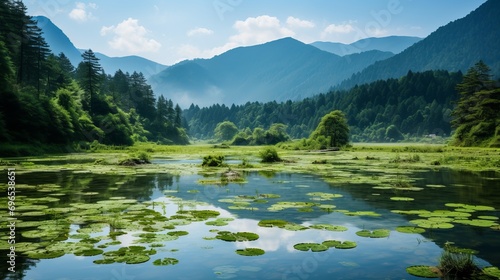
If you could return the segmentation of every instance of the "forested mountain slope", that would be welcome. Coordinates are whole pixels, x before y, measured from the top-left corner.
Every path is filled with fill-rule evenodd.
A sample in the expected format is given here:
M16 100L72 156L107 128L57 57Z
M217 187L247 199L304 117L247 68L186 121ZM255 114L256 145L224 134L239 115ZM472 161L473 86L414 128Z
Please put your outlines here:
M404 75L410 70L415 72L430 70L466 71L481 59L492 69L492 74L496 77L500 76L500 52L497 48L500 44L500 38L499 34L500 26L499 16L500 12L500 0L489 0L465 17L452 22L438 29L427 37L407 49L401 53L386 60L375 63L341 84L340 88L347 89L355 85L374 81L380 79L395 78Z

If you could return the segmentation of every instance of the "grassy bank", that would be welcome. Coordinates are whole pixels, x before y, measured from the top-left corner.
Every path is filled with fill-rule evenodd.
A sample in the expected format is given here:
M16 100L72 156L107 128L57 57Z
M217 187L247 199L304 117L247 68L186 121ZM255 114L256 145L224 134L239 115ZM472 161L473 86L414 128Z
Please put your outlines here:
M226 168L238 170L304 172L324 175L335 170L339 171L344 167L372 170L399 170L447 168L461 170L479 171L498 170L500 166L500 149L451 147L443 145L415 144L355 144L351 147L341 151L334 152L277 150L283 161L271 164L260 163L259 153L266 147L258 146L224 146L209 144L201 144L186 146L168 146L149 143L144 143L125 148L104 146L90 152L61 155L1 159L0 165L17 165L26 169L41 169L46 170L69 169L83 169L104 172L117 172L121 171L134 172L173 172L179 174L188 173L192 174L207 171L201 165L191 162L201 160L204 156L211 155L224 156L226 160L230 159L234 162L243 162L252 164L231 163ZM122 160L132 157L138 154L146 154L154 160L185 160L191 163L181 163L137 166L133 168L117 165Z

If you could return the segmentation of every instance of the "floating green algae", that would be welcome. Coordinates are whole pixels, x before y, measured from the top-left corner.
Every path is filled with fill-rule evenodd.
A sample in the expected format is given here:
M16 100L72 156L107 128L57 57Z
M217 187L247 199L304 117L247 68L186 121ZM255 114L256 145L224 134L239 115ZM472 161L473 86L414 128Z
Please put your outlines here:
M153 260L153 265L158 266L163 266L174 265L178 264L179 261L177 259L173 258L166 258L162 259L158 259L154 261Z
M417 227L411 226L400 226L396 228L396 232L397 231L401 233L416 234L424 233L425 231L425 229Z
M337 225L323 224L317 224L309 226L310 228L323 230L332 231L346 231L349 229L346 227Z
M368 230L363 230L356 232L356 236L357 235L361 237L376 238L382 238L389 237L390 233L390 230L386 229L376 229L372 231Z
M265 251L259 248L246 248L244 249L237 249L236 252L238 255L247 256L259 256L265 254Z
M253 241L258 239L259 235L255 233L247 232L237 232L235 233L227 231L219 231L217 234L216 238L224 241L231 242L236 242Z
M408 273L414 276L426 278L438 278L441 276L438 269L437 268L432 266L417 265L415 266L411 266L407 268L406 269L407 273Z

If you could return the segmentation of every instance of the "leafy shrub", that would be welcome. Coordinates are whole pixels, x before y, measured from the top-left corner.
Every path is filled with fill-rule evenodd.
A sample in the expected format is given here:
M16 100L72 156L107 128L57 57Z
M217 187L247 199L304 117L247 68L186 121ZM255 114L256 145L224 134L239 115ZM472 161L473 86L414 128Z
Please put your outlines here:
M224 162L225 158L224 156L220 155L210 155L203 157L202 167L224 167L228 165Z
M271 148L267 148L259 153L260 158L261 158L263 163L267 163L278 162L282 161L277 152L275 148L269 147Z

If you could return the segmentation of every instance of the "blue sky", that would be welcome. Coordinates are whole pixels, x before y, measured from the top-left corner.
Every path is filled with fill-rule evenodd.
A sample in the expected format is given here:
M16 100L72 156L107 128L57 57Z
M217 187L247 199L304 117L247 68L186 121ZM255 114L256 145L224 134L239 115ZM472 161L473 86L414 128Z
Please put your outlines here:
M111 56L139 55L166 65L170 65L185 59L200 58L208 58L238 46L254 45L285 37L293 37L306 43L317 41L326 41L350 43L363 38L399 35L425 37L438 28L454 20L462 18L485 2L486 0L314 0L186 0L179 1L167 0L146 0L142 1L106 0L80 1L64 0L24 0L30 15L45 15L64 31L76 47L93 50Z

